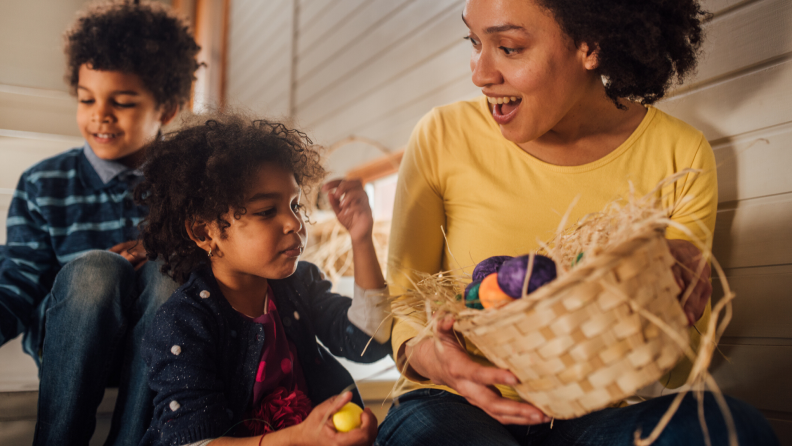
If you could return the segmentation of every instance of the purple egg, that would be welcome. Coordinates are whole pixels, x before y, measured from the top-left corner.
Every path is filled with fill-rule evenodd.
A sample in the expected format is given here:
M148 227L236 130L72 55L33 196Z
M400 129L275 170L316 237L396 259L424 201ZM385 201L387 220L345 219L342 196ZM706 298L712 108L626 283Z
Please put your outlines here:
M511 297L516 298L521 297L523 284L525 278L529 260L529 255L524 255L505 262L499 269L497 278L498 284L503 292ZM546 283L551 281L556 278L556 267L554 261L547 257L535 254L532 272L529 282L527 292L530 293Z
M514 258L510 256L493 256L478 263L474 269L472 276L473 281L481 281L487 276L498 271L503 263Z

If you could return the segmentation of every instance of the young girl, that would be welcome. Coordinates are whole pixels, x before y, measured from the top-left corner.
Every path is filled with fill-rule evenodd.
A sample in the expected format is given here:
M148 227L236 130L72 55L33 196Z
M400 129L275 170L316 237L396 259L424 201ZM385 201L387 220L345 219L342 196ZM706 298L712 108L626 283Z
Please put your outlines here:
M161 308L144 340L144 356L149 367L149 384L156 393L154 417L142 444L173 445L202 444L223 445L334 444L345 445L372 444L378 423L368 408L361 416L362 426L347 433L336 432L328 418L350 400L363 405L350 374L326 351L359 362L374 362L389 353L390 323L384 323L386 302L385 283L374 250L372 238L373 218L360 182L337 180L326 185L333 208L352 238L356 287L354 300L330 292L331 285L315 265L298 261L307 239L301 195L324 176L318 154L305 134L264 120L250 122L239 116L225 116L194 123L150 146L144 170L145 179L135 194L151 211L142 228L142 238L150 259L162 258L164 271L183 284ZM334 397L349 387L354 390Z

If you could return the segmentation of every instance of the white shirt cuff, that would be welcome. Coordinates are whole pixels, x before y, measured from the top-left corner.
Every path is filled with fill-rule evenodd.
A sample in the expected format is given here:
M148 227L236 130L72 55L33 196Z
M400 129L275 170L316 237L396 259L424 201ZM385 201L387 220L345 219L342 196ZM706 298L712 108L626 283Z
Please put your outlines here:
M391 328L393 319L390 313L390 305L388 287L384 287L380 289L365 290L355 283L352 304L348 311L348 319L356 326L365 333L374 338L378 343L383 344L387 342L391 336Z

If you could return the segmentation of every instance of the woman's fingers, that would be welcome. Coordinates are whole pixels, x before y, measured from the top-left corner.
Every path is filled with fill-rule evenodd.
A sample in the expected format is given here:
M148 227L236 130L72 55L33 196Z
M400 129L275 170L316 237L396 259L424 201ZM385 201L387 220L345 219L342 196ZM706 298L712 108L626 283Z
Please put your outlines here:
M687 298L683 303L683 309L691 326L701 317L712 294L712 287L710 282L711 272L711 267L702 254L692 243L684 240L668 240L669 249L678 263L672 267L675 278L682 289L680 300L688 294L688 289L692 287Z

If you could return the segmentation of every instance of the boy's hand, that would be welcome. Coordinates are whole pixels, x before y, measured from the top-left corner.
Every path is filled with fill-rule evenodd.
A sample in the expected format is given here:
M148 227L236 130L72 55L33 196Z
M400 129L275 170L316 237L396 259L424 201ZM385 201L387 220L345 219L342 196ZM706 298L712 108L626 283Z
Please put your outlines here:
M368 199L361 182L357 179L349 180L339 180L330 181L324 185L321 190L328 193L328 199L339 221L349 232L353 242L363 241L371 237L373 226L373 218Z
M352 399L352 392L345 392L340 395L332 397L315 407L304 421L295 427L299 429L292 438L293 444L306 445L367 446L373 443L377 434L377 419L367 407L361 415L361 426L345 433L335 431L332 421L332 415L339 410Z
M116 253L128 260L136 270L140 269L147 261L146 252L142 244L136 240L132 240L118 244L108 249L108 251Z

